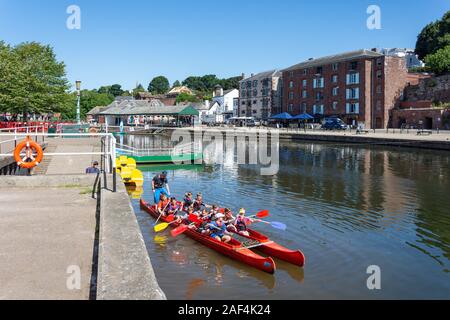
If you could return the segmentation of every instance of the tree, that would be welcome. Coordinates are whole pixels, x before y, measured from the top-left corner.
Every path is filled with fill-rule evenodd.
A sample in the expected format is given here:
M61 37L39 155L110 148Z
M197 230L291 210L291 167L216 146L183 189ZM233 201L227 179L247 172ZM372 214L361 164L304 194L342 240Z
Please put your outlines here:
M81 90L80 104L81 118L85 118L87 113L95 107L100 106L106 106L110 104L115 100L114 96L108 93L98 93L98 90ZM76 107L77 99L76 92L71 94L71 103L70 107L62 113L62 118L66 120L71 120L75 119L76 115Z
M172 88L176 87L180 87L181 85L180 81L177 80L173 83Z
M163 76L159 76L154 78L153 78L148 87L148 91L152 93L153 94L163 94L168 92L170 88L170 86L169 82L167 78Z
M145 92L145 90L143 86L141 85L143 84L139 84L135 87L137 88L134 88L132 93L133 97L137 98L138 97L138 93L143 92Z
M197 102L201 101L194 95L191 95L187 93L182 93L178 95L176 99L176 103L189 102Z
M450 72L450 45L447 46L437 51L437 52L433 54L429 54L425 59L426 65L429 70L437 74L437 75L441 75Z
M27 121L29 113L42 114L54 112L60 112L66 109L70 102L68 93L69 85L68 81L66 77L65 64L56 60L52 47L35 42L20 44L14 47L7 45L3 42L0 42L0 111L15 114L22 114Z
M117 84L115 84L110 87L109 94L114 95L112 96L117 97L122 95L124 91L122 90L121 85Z
M431 23L424 27L418 36L415 50L418 55L420 59L424 59L427 55L432 54L450 44L450 10L441 18L443 19Z

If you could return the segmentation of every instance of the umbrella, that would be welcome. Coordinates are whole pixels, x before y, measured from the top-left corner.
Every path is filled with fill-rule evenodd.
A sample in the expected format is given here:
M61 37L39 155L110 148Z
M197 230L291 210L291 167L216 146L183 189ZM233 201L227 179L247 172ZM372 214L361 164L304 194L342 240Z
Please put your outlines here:
M309 120L314 119L314 117L306 113L305 113L298 115L291 119L296 120Z
M292 118L292 117L289 113L285 112L280 114L279 114L272 117L271 118L271 119L278 120L291 120Z

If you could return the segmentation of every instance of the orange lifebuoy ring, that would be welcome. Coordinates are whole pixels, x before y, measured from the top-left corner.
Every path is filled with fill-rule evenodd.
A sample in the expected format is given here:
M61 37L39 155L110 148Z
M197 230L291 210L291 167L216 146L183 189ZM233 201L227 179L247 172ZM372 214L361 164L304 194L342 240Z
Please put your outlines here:
M18 166L25 169L31 169L37 166L42 162L43 156L43 151L41 146L37 142L32 141L30 137L27 137L25 140L18 144L14 151L14 158ZM22 157L22 152L25 148L25 155L26 156Z

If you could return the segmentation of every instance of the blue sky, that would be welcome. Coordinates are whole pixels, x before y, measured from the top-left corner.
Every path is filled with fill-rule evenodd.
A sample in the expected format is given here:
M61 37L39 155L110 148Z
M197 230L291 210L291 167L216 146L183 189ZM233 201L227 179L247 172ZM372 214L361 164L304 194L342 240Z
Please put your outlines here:
M362 48L383 47L414 47L418 32L428 23L441 17L450 7L450 0L313 0L230 0L219 2L207 0L130 0L126 1L86 0L0 0L0 40L15 44L25 41L38 41L53 46L59 59L66 63L69 81L82 79L84 88L96 88L102 85L117 83L130 90L138 81L146 87L153 76L164 75L171 81L182 80L191 75L215 74L220 77L229 77L245 73L249 74L276 68L283 68L309 58ZM366 28L367 7L373 3L381 7L382 30L370 30ZM74 4L81 8L81 30L66 29L67 7Z

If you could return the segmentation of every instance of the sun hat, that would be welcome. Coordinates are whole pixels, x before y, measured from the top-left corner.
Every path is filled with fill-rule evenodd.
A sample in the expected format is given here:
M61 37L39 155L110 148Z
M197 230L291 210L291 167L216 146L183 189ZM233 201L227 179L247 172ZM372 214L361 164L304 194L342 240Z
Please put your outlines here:
M247 211L243 208L241 208L239 212L239 214L245 214L246 212Z

